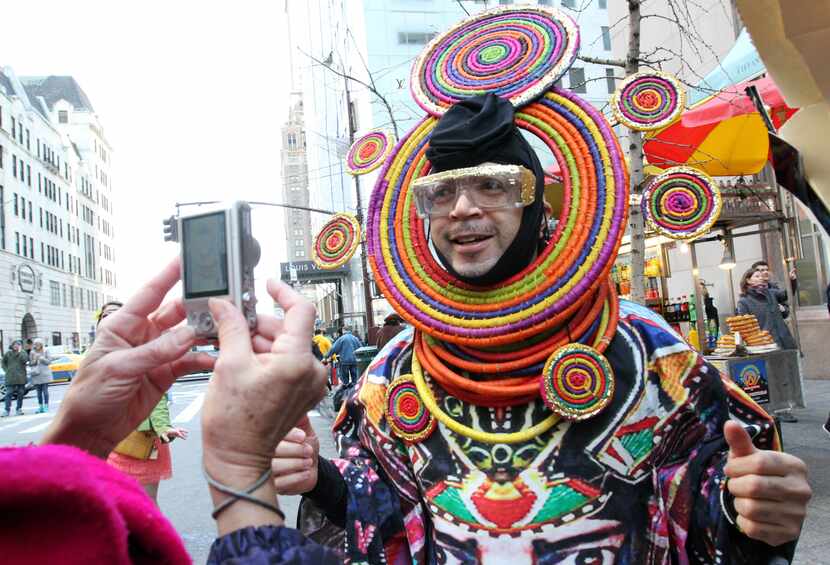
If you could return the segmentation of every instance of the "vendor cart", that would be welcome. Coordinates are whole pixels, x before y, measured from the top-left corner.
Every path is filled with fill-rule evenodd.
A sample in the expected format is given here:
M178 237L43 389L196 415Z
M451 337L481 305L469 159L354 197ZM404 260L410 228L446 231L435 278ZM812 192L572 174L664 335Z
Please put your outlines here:
M770 414L780 410L795 407L805 408L798 361L798 350L780 350L745 356L705 356L708 361L742 388L750 397Z

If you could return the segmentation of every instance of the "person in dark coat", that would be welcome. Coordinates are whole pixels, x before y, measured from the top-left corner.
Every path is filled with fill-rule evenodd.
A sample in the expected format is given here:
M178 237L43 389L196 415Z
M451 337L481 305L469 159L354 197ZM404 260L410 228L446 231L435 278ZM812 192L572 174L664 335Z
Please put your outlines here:
M741 295L737 307L737 313L742 315L750 314L755 316L762 330L768 331L777 345L783 349L798 349L795 341L783 317L783 313L780 304L781 293L786 294L785 290L769 288L768 279L761 271L749 269L741 278Z
M16 415L23 415L22 406L23 398L25 394L25 387L27 378L26 369L28 358L27 354L23 351L21 342L19 340L12 343L12 349L4 354L2 361L2 366L5 373L5 379L6 391L4 409L2 417L8 417L10 413L12 395L17 398L16 410Z
M379 351L398 333L405 329L402 318L398 314L392 313L387 316L384 321L384 325L378 333L376 341L376 345Z
M755 316L761 329L768 331L775 343L783 349L797 349L797 345L784 319L783 315L786 309L782 307L781 294L786 295L786 291L779 288L771 288L768 283L769 276L760 270L749 269L742 277L740 286L742 294L737 305L737 314L750 314ZM798 421L789 408L776 413L783 422L793 423Z

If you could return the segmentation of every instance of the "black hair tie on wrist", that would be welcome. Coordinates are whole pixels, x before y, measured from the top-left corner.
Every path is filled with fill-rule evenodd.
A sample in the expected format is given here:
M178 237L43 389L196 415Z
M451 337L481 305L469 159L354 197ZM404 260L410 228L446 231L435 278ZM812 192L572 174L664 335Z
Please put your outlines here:
M231 497L218 504L213 510L211 515L214 520L224 510L231 505L241 499L250 502L273 512L285 522L285 514L275 505L257 498L251 495L268 481L271 475L271 470L269 469L254 483L243 491L238 490L218 482L209 475L203 462L203 474L209 485L221 492Z

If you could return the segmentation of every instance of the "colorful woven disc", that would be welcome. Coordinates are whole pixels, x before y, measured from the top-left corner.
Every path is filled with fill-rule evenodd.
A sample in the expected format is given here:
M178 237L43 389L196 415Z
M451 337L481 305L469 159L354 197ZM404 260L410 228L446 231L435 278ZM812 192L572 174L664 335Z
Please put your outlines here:
M650 182L644 192L641 204L643 214L649 226L654 230L670 238L680 240L692 240L705 234L717 220L720 215L722 204L720 192L714 180L704 173L696 169L688 167L673 167L665 171Z
M360 241L361 230L359 224L352 214L341 213L336 215L324 225L316 237L312 251L315 264L322 269L336 269L350 260L354 254Z
M402 439L412 442L420 442L431 434L436 425L436 420L426 408L419 395L412 374L408 374L397 377L386 389L386 419L395 434Z
M585 345L574 343L559 348L546 362L540 383L541 394L545 403L551 410L567 419L574 420L583 420L593 417L604 409L613 397L614 387L614 379L613 370L605 357L593 348Z
M434 258L429 248L424 222L418 216L410 187L412 180L430 173L425 151L438 118L426 117L399 144L394 156L387 161L377 181L369 203L366 228L369 259L376 282L394 309L416 328L441 341L480 348L522 343L561 326L605 284L627 222L628 180L623 155L610 125L590 103L567 91L553 88L537 101L516 111L516 125L540 139L550 150L563 172L563 208L551 240L535 261L514 276L488 289L470 286L449 274Z
M685 103L685 92L677 79L669 74L653 71L634 74L625 79L614 93L611 100L611 106L617 120L632 130L641 131L655 130L667 126L678 118L684 109Z
M390 132L380 131L375 131L362 136L353 143L346 157L346 165L349 173L356 176L366 174L380 167L391 151L395 144L394 136Z
M484 11L464 20L431 41L413 67L410 82L414 98L419 105L432 115L439 116L452 104L463 99L491 92L511 101L515 107L522 107L542 95L571 66L579 51L579 29L571 18L555 9L538 6L503 6Z

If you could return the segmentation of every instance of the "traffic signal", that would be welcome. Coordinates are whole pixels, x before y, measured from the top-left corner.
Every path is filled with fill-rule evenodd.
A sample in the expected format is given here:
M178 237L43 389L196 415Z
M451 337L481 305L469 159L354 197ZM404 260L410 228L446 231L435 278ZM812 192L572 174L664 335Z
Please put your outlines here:
M163 220L164 230L164 240L168 241L179 242L178 223L178 219L175 215Z

